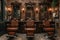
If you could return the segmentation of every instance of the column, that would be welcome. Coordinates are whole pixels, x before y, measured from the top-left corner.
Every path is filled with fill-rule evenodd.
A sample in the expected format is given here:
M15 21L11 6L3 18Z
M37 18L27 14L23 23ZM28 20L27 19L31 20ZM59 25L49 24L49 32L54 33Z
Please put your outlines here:
M5 29L5 22L4 24L5 18L5 0L1 0L1 11L0 16L1 14L0 18L1 16L0 21L0 35L4 34L6 32Z
M5 17L5 0L1 0L1 21L3 21Z

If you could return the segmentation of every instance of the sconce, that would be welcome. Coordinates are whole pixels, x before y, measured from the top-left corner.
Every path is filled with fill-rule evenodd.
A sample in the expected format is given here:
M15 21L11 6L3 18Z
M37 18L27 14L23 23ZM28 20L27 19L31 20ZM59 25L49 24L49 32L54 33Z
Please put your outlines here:
M49 11L53 12L54 10L54 8L48 8L48 12Z
M25 13L25 8L23 8L21 9L22 13Z
M6 11L10 11L11 13L12 9L11 7L5 7L5 9Z
M10 7L5 7L5 9L9 15L10 15L12 11L12 7L8 6Z
M36 14L37 13L39 12L39 8L37 6L35 9Z

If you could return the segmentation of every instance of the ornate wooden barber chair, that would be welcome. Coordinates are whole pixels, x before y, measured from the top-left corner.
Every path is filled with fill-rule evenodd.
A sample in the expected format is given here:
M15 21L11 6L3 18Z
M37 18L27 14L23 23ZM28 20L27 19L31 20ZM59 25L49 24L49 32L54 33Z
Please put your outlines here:
M26 23L26 28L25 28L28 39L29 40L31 39L32 40L34 35L35 30L34 21L35 20L29 19L28 19Z
M51 27L50 21L46 20L43 22L44 27L43 28L48 35L48 36L52 36L50 37L54 36L54 34L55 28Z
M15 36L16 33L18 29L18 20L15 18L14 17L11 21L11 23L7 25L7 29L9 37L14 36Z

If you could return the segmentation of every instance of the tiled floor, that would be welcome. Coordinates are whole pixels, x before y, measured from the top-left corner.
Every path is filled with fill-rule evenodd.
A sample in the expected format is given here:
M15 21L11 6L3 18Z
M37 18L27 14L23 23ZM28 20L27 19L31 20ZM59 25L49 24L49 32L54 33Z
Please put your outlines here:
M27 40L26 35L27 34L18 34L17 37L14 38L14 40ZM9 38L7 36L9 35L5 34L1 36L0 39L1 40L7 40Z
M46 38L48 38L48 37L43 35L46 35L44 34L35 34L34 39L35 40L51 40ZM27 40L26 35L27 34L18 34L17 37L14 38L14 40ZM9 35L5 34L1 36L0 39L1 40L7 40L9 38L5 37ZM56 40L60 40L60 39L59 35L56 39Z
M35 34L34 40L48 40L45 36L44 38L44 34ZM27 34L18 34L17 37L16 36L14 40L27 40L26 35ZM0 40L7 40L9 38L5 37L8 35L6 34L2 36L1 35Z

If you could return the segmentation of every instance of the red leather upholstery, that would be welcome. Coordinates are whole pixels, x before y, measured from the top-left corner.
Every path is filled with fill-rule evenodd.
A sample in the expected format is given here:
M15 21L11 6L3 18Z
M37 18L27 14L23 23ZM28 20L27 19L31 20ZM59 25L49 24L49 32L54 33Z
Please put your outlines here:
M54 28L44 28L45 31L54 31Z

